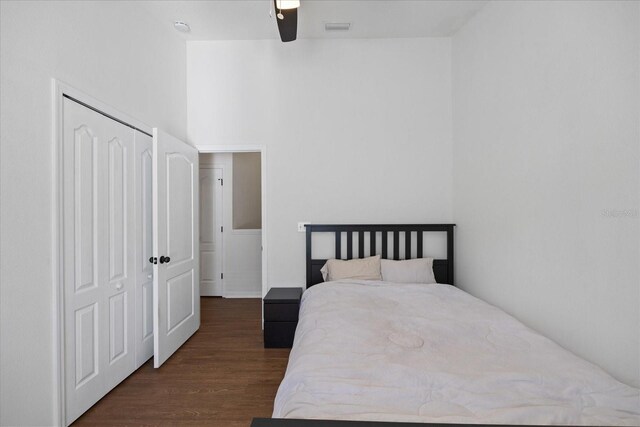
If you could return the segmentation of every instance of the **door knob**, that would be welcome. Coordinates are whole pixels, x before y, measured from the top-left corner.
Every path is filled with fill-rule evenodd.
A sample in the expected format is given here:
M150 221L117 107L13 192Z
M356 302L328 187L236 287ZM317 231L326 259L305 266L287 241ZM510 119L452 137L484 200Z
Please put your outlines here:
M160 264L169 263L170 261L170 257L161 256L159 260Z
M150 257L149 260L149 262L153 264L157 264L157 257Z
M120 281L119 283L117 283L115 287L117 289L115 290L119 290L122 289L123 285Z

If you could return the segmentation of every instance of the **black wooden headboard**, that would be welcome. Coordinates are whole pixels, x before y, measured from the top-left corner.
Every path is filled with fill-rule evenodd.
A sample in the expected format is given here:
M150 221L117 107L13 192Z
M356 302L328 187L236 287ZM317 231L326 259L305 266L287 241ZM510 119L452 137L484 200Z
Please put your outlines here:
M399 260L400 250L400 233L404 233L405 259L410 259L412 251L412 232L416 233L416 258L423 258L423 238L425 232L446 232L447 238L447 259L434 259L433 267L435 278L438 283L454 284L454 224L367 224L363 225L341 224L337 225L317 224L307 224L306 229L306 262L307 288L324 281L320 270L325 263L327 259L312 259L312 233L317 232L328 233L334 233L335 247L335 259L342 259L365 258L365 233L369 234L369 256L378 255L376 240L379 232L381 237L381 258ZM342 253L342 234L346 232L346 258ZM354 247L353 237L354 233L358 234L357 248ZM389 254L389 236L392 241L392 254Z

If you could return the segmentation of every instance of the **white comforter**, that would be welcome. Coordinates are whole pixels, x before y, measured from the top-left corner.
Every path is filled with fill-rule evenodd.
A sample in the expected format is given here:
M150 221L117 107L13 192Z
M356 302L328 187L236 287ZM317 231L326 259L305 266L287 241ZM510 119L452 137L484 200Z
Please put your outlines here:
M306 291L303 296L299 322L286 374L276 397L273 417L454 423L603 424L640 424L640 390L622 384L594 365L577 357L500 310L454 287L446 285L425 285L351 281L321 283Z

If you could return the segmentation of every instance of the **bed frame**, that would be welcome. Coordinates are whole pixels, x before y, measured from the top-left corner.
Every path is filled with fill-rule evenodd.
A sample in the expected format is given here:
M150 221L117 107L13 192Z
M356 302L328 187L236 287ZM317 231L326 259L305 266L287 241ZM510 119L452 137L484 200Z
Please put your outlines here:
M365 257L365 233L369 234L369 256L377 255L377 240L379 231L381 238L381 258L399 260L400 250L400 233L404 233L405 259L410 259L412 252L412 233L415 232L417 246L415 258L423 258L423 240L425 232L446 232L447 259L435 259L433 265L434 274L437 282L454 285L454 230L455 224L368 224L364 225L342 224L306 224L306 276L307 288L324 281L320 270L327 259L312 259L312 233L334 233L335 254L333 258L346 260ZM346 258L342 253L342 241L343 233L346 234ZM357 248L354 242L353 236L356 232L358 236ZM389 240L392 240L392 250L389 254Z

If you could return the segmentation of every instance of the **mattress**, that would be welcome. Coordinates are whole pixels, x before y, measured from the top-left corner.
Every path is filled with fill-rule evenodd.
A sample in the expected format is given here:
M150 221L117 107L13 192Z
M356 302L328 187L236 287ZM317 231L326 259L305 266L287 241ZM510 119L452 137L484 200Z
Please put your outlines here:
M621 383L596 366L576 356L523 324L501 310L449 285L401 284L365 281L326 282L313 286L303 294L299 322L286 373L275 399L273 418L286 418L455 423L640 425L640 390Z

